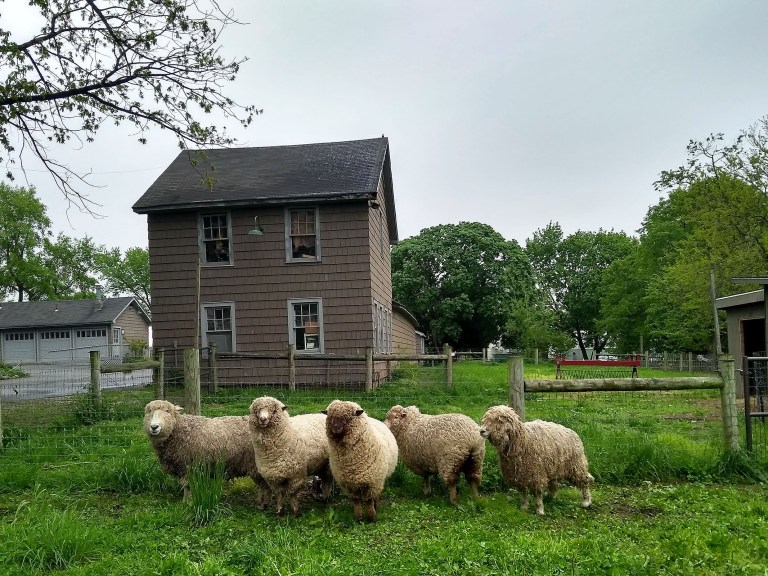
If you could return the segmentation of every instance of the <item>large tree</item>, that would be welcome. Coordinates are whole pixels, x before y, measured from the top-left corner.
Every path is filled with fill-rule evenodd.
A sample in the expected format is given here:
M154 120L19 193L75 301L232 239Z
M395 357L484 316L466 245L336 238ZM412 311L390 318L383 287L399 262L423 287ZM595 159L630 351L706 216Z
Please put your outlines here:
M621 232L606 231L590 232L580 231L565 237L559 224L551 223L544 228L535 231L532 238L527 240L525 251L533 270L537 288L541 291L548 306L556 318L555 322L560 331L568 333L581 350L583 355L587 357L587 347L591 347L598 356L610 341L610 335L600 321L600 303L602 295L602 282L605 271L610 265L631 253L637 241Z
M511 308L516 301L531 293L532 287L530 271L521 248L515 241L509 241L487 225L474 222L462 222L457 225L440 225L422 230L418 236L409 238L392 248L393 297L412 312L429 335L433 345L438 346L447 343L462 349L482 348L504 335Z
M126 250L123 256L118 248L99 253L95 258L95 266L105 283L105 294L120 295L128 294L134 297L148 314L151 309L151 300L149 258L147 249L134 247Z
M85 179L55 158L49 146L73 140L91 142L103 124L130 124L137 142L145 143L150 127L168 130L176 136L181 147L227 146L234 141L215 125L202 123L202 115L215 111L247 127L256 111L252 106L241 107L223 93L224 85L235 78L243 60L226 60L220 53L220 36L223 29L235 21L230 13L223 12L215 0L32 0L29 4L42 15L42 28L30 37L17 40L9 29L0 28L0 66L4 71L4 80L0 88L0 145L5 153L0 159L12 163L20 160L25 149L39 158L68 198L86 206L90 204L77 185Z

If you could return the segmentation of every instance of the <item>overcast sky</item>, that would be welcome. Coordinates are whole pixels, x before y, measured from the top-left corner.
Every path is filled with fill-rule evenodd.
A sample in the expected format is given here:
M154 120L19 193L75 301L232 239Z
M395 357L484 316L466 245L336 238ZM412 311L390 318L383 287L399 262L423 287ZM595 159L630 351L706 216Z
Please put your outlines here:
M218 0L247 25L228 29L223 42L225 54L250 58L226 92L240 102L265 110L248 130L230 130L246 146L285 145L389 137L395 197L400 239L416 235L425 227L463 221L480 221L520 244L551 221L559 222L565 231L609 229L635 234L648 210L661 197L652 187L660 172L683 164L687 142L720 131L730 140L768 113L768 3L764 0L524 0L455 2L407 0L292 1ZM96 220L67 207L60 193L43 172L27 172L58 230L74 237L92 236L97 243L123 248L147 245L146 219L130 208L179 152L173 140L159 131L151 132L148 145L140 145L127 126L99 133L95 144L79 150L51 149L75 168L93 171L91 181L101 187L87 191L104 217ZM2 7L2 26L7 27L17 7L27 0L6 0ZM27 184L18 170L16 184Z

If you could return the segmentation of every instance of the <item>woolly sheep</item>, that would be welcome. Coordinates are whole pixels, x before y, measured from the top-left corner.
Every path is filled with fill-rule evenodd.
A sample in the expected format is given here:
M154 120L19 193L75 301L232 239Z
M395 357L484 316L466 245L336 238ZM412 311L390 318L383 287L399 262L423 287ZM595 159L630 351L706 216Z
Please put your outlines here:
M432 475L436 475L448 486L450 503L456 504L457 499L457 484L462 471L470 487L473 497L478 497L478 488L481 481L485 449L485 439L481 436L478 424L463 414L454 413L435 415L422 414L417 406L403 407L397 404L389 410L385 423L391 430L397 441L400 457L405 465L414 473L423 477L423 492L426 497L431 493L430 479Z
M544 515L543 492L548 487L550 495L554 497L560 481L568 481L581 490L583 499L582 506L586 508L591 505L590 484L595 480L588 470L588 464L581 439L573 430L556 423L538 420L523 423L512 408L502 405L490 408L482 418L480 432L497 448L502 475L506 483L516 488L521 496L521 508L528 509L529 491L535 496L537 514Z
M284 500L290 499L292 514L297 517L299 511L299 491L308 476L320 476L323 500L328 500L332 486L332 477L329 464L329 448L325 430L326 415L320 414L310 414L289 416L285 404L273 397L265 396L254 399L250 407L249 428L258 471L269 486L275 500L277 514L282 516Z
M191 464L196 463L215 465L223 457L225 478L251 476L259 489L259 505L265 506L269 498L268 488L257 470L246 416L225 416L213 418L181 414L183 408L162 400L153 400L146 405L143 426L163 470L178 479L183 489L183 500L188 500L190 495L188 476Z
M368 416L357 403L346 401L335 400L322 412L327 415L326 424L326 432L329 442L329 459L333 476L343 492L353 503L354 516L358 521L363 520L363 511L371 522L376 520L378 501L386 480L395 470L398 458L398 446L393 434L385 424Z

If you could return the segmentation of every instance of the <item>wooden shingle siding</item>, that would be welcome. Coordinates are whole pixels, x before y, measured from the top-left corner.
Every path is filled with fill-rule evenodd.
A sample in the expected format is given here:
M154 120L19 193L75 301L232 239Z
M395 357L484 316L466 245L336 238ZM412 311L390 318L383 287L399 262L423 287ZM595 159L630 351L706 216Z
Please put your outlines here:
M404 317L399 313L396 310L393 315L392 326L393 350L396 353L419 353L420 351L414 326Z
M320 234L322 249L320 262L285 263L284 207L231 209L231 265L208 265L200 267L200 299L201 303L235 302L238 352L284 351L288 344L287 300L322 298L325 349L326 353L353 353L373 344L371 304L372 294L370 254L369 207L364 202L319 204ZM199 214L192 212L178 212L170 214L148 214L154 345L159 348L178 346L178 348L193 347L198 315L196 282L199 257L197 229ZM254 224L254 216L258 216L263 232L261 236L248 235ZM382 301L391 301L391 296L382 294ZM376 288L384 294L387 288Z
M129 306L117 319L113 325L118 326L125 332L122 336L122 341L127 347L130 342L134 340L142 340L149 343L149 338L148 327L143 317L134 306Z

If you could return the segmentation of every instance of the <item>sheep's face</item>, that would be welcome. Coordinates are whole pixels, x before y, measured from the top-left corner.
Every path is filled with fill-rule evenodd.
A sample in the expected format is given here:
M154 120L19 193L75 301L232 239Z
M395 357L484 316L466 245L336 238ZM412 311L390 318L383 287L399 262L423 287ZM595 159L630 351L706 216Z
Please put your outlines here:
M384 422L392 431L395 435L407 427L420 413L419 409L415 406L410 406L406 408L399 405L395 405L388 412Z
M251 403L250 412L249 423L252 428L266 428L277 423L282 419L284 414L287 418L287 407L280 401L272 397L265 396L256 399Z
M364 411L357 403L346 401L334 400L326 409L322 411L326 416L326 432L329 438L339 441L350 435L355 428L357 423L364 413Z
M145 407L145 414L143 424L145 432L151 439L155 440L164 439L171 435L173 431L179 416L183 408L170 402L160 400L156 400L148 403Z
M509 444L517 429L520 427L521 423L516 413L511 408L501 405L490 408L484 415L481 421L480 433L484 438L488 440L495 446L504 446Z

